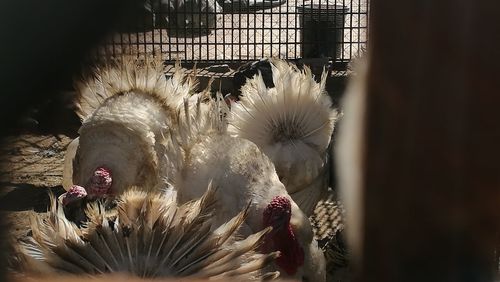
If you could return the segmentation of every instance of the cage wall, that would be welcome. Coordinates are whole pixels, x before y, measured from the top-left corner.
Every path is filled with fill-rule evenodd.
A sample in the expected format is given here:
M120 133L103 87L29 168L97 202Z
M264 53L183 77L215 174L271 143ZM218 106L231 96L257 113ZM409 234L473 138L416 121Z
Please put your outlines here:
M207 63L238 63L273 56L286 59L309 58L326 58L337 65L343 65L362 51L366 45L369 5L368 0L195 0L147 0L137 2L133 17L128 17L122 20L118 27L119 31L107 40L99 52L115 55L132 50L139 53L150 53L161 54L166 61L173 61L177 60Z

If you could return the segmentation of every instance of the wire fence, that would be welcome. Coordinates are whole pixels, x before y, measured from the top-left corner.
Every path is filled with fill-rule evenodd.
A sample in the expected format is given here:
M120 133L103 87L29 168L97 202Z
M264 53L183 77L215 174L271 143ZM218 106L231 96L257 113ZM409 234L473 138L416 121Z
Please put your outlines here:
M116 55L132 49L140 54L145 53L161 54L166 61L174 61L179 59L185 62L214 63L239 63L272 56L287 59L310 58L326 58L336 65L341 66L360 53L366 45L368 37L367 30L369 4L367 0L204 0L146 0L138 5L133 17L124 19L118 28L119 32L110 37L103 45L99 52Z

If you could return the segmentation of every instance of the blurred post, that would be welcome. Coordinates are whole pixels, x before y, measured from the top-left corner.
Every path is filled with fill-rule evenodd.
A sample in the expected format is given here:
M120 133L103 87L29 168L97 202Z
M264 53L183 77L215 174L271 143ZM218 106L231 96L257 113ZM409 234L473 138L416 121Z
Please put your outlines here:
M371 66L368 82L368 106L366 131L365 180L365 212L364 257L361 267L361 281L492 281L497 268L494 249L500 218L500 60L500 1L371 0L370 21Z

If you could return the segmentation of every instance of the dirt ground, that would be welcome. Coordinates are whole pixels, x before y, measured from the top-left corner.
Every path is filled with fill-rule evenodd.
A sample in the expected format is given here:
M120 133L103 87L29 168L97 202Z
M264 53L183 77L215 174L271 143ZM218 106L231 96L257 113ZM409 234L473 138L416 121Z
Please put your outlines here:
M67 102L71 97L64 97L59 100L49 101L26 113L26 117L17 124L11 134L3 139L0 148L0 211L6 213L8 221L11 225L11 231L16 238L22 238L28 233L29 227L28 213L32 210L40 214L47 210L48 200L48 193L52 192L57 195L61 194L64 190L61 185L64 154L69 143L76 136L79 125L78 119Z
M51 191L57 195L64 191L60 185L62 178L62 167L65 149L71 139L63 135L56 136L46 135L22 134L22 135L10 137L5 140L7 143L1 150L0 163L2 170L0 176L1 193L0 200L0 209L7 212L7 217L13 228L11 230L16 238L20 238L27 234L29 227L28 214L31 209L37 212L45 212L48 204L48 192Z

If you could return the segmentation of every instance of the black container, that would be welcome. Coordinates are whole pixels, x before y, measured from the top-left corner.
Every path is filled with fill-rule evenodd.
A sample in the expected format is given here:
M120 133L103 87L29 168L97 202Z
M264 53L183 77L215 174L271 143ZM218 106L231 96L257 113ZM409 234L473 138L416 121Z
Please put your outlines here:
M301 58L323 58L327 57L333 60L341 58L345 15L350 11L347 7L340 5L322 3L320 4L307 4L296 7L296 10L299 15L299 22L301 29Z

